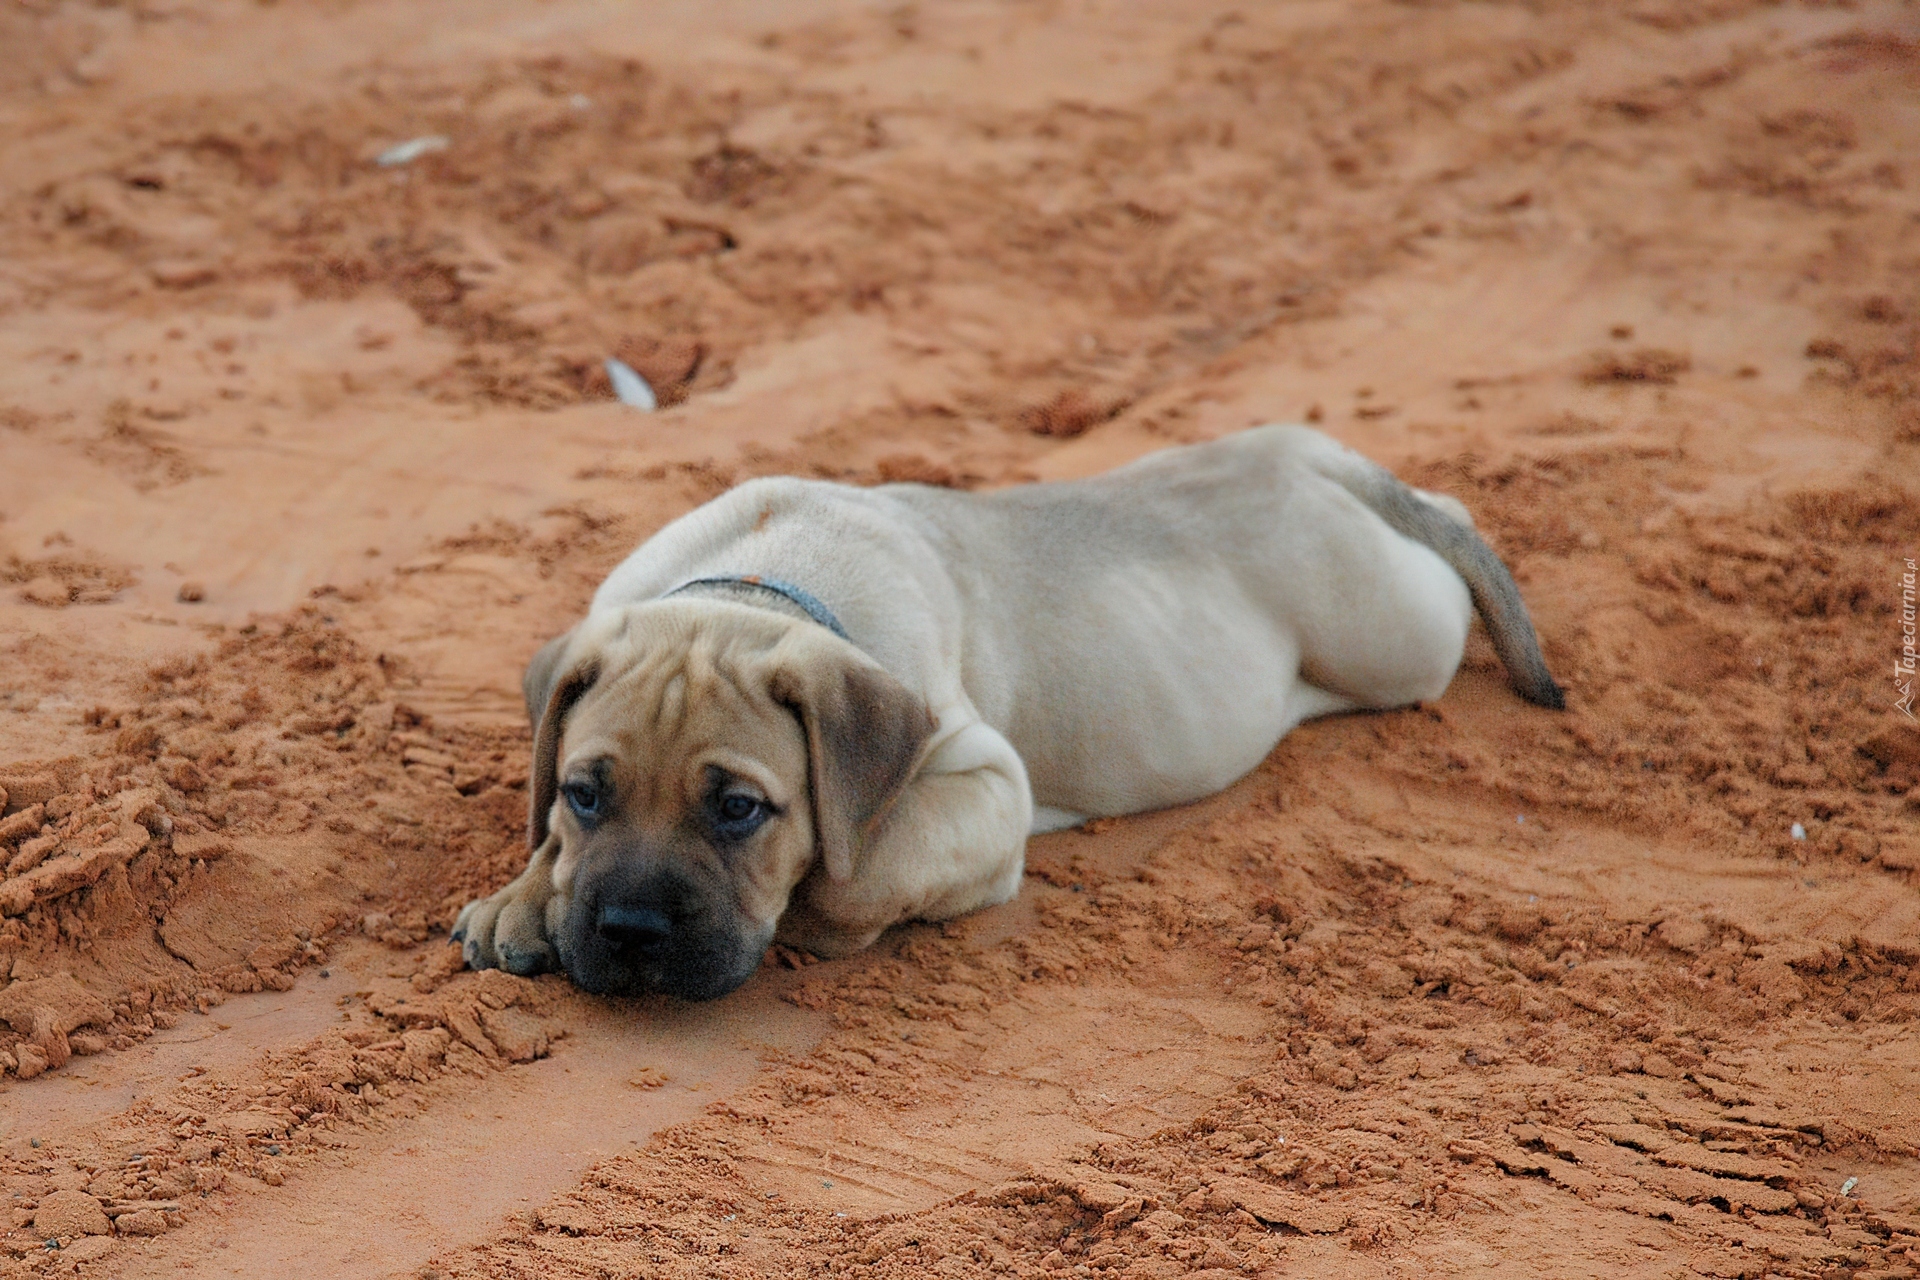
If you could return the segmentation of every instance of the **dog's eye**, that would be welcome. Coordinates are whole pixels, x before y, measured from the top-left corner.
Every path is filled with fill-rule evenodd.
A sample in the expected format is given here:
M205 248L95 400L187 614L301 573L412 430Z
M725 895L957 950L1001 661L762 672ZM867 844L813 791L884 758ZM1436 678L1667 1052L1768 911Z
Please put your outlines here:
M773 812L769 803L749 794L734 792L720 795L713 802L715 824L719 835L729 839L741 839L758 829Z
M562 789L562 793L568 804L576 815L584 819L599 816L602 800L599 791L589 783L573 782L565 785Z

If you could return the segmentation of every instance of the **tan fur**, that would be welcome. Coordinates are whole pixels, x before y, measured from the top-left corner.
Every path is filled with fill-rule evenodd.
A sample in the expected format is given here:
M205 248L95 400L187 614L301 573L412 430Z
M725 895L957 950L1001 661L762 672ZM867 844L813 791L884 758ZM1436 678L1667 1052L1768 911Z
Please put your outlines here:
M1238 778L1303 718L1438 697L1457 668L1477 602L1524 695L1553 706L1560 700L1510 577L1453 500L1409 490L1373 464L1306 428L1267 428L1152 456L1101 478L976 496L901 484L870 490L786 478L748 483L661 530L607 578L582 624L540 652L525 679L536 728L527 871L499 893L465 908L455 929L472 964L530 972L563 966L588 989L715 996L743 982L774 938L830 957L856 950L901 919L945 919L1008 899L1018 890L1028 832L1196 799ZM747 575L796 583L833 610L849 639L775 593L672 594L684 583ZM719 816L743 804L765 819L744 839Z
M697 956L729 977L757 965L803 879L815 871L824 898L846 900L863 848L907 784L935 725L925 703L856 651L816 627L733 604L668 602L647 607L643 626L627 615L599 618L570 635L550 660L530 782L529 838L536 852L526 871L502 891L465 909L458 927L478 952L471 958L521 971L580 966L579 943L565 928L578 886L610 874L632 874L635 862L665 862L713 889L702 922L710 946ZM724 859L701 837L699 811L717 772L742 781L781 812ZM598 767L619 802L610 817L589 829L558 798L566 778ZM786 940L823 953L856 949L878 930L818 927L789 930ZM700 992L700 983L663 973L649 974L649 984Z

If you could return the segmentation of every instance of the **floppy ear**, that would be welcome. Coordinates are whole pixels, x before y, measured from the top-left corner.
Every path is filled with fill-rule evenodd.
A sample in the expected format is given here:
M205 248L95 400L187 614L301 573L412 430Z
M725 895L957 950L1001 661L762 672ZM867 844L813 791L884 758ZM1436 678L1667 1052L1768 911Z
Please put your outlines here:
M926 703L877 665L823 636L791 637L781 645L770 687L775 700L793 709L802 722L807 742L816 844L831 880L850 881L862 842L911 779L936 723Z
M537 733L542 716L561 671L561 666L570 642L577 631L576 627L546 643L531 660L523 678L523 692L530 722Z
M549 815L557 794L557 754L567 714L583 694L592 687L601 672L598 655L590 655L548 680L550 687L536 725L531 776L529 782L530 807L528 833L529 847L537 851L549 835ZM528 672L526 687L531 702L536 671L545 660L557 671L566 636L544 648Z

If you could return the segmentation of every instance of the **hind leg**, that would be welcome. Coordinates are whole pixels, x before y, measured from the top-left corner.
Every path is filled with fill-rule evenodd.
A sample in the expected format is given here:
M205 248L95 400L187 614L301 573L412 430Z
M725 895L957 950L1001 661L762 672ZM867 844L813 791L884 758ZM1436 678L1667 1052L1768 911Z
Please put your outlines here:
M1332 577L1340 588L1326 595L1301 628L1303 641L1302 677L1330 696L1348 699L1353 707L1386 708L1439 698L1451 681L1463 655L1474 606L1463 580L1435 552L1390 530L1368 511L1334 554L1339 562Z

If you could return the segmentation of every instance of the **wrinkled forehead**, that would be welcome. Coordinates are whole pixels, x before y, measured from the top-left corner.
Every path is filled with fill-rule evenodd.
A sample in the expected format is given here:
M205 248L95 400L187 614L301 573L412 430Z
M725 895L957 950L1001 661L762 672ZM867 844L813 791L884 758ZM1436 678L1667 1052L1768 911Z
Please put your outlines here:
M759 627L759 618L699 617L660 604L653 609L669 617L635 617L599 645L600 674L569 714L562 741L562 762L586 755L604 755L661 768L716 753L743 753L777 769L787 766L797 750L804 765L804 740L796 717L771 697L767 658L778 639L778 628Z

